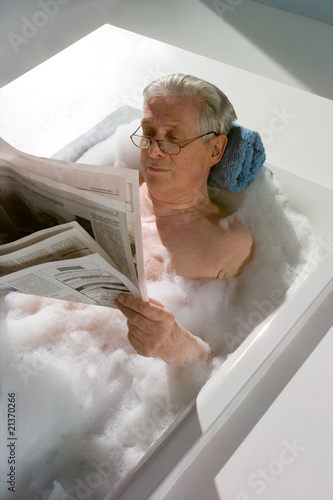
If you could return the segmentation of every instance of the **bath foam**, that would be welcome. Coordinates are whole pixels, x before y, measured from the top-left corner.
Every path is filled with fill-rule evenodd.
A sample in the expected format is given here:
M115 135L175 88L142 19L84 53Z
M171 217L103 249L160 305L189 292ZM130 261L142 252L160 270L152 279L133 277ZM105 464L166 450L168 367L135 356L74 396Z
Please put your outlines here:
M115 487L187 406L205 382L260 321L282 302L284 295L305 264L312 243L311 228L306 218L293 212L281 187L271 176L269 171L265 169L249 187L240 204L233 198L227 202L232 217L238 217L250 228L255 240L254 258L240 277L226 281L194 281L175 276L164 276L160 282L148 283L148 294L171 309L182 326L211 344L216 355L210 367L196 365L185 371L173 370L160 360L138 356L128 342L126 322L118 311L90 305L76 304L12 293L3 300L1 334L3 422L6 418L7 393L15 393L17 404L16 416L18 443L16 450L17 469L16 484L16 498L75 499L100 500ZM1 453L1 470L8 471L8 453L4 446ZM13 496L2 481L1 498L6 500ZM6 428L2 427L2 444L6 439ZM220 193L213 191L212 196L218 200ZM227 228L228 219L220 222Z
M136 169L140 169L140 149L135 146L130 140L130 136L141 124L141 119L134 119L128 124L123 124L118 126L116 132L103 141L94 145L83 154L76 162L81 163L100 165L112 165L116 167L120 167Z

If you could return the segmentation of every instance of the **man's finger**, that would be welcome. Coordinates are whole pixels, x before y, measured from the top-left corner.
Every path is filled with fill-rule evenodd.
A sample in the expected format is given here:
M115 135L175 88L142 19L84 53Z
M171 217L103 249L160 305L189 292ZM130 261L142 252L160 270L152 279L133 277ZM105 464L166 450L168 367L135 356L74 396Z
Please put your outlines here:
M135 325L138 329L145 333L149 335L153 334L156 328L156 321L130 308L125 306L115 299L115 304L118 308L124 315L127 319L131 325Z
M155 321L159 321L161 318L161 310L165 310L164 306L157 301L153 299L149 299L149 302L143 300L126 294L119 294L115 300L115 305L128 317L124 312L121 307L124 307L132 310L138 313L143 316Z

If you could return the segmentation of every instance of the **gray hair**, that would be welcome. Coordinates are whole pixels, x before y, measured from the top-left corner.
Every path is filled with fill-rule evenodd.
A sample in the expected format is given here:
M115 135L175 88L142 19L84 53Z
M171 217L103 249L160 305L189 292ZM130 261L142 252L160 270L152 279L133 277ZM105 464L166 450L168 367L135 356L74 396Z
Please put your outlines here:
M154 96L179 96L192 99L200 103L199 120L198 124L202 134L210 131L214 131L218 134L228 134L234 122L237 118L235 111L232 105L225 94L216 86L206 81L191 75L186 75L178 73L166 76L158 80L152 82L143 90L144 102L144 106L148 103L149 99Z

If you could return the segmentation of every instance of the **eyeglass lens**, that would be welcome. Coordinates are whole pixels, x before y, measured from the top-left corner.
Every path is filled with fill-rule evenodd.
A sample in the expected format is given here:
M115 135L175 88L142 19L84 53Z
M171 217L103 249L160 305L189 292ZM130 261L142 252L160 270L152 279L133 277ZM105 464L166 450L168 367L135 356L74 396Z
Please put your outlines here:
M157 141L160 149L165 153L168 154L178 154L181 148L180 149L179 145L171 142L165 141ZM143 149L147 149L149 148L151 144L151 140L149 138L141 136L133 135L132 140L136 146Z

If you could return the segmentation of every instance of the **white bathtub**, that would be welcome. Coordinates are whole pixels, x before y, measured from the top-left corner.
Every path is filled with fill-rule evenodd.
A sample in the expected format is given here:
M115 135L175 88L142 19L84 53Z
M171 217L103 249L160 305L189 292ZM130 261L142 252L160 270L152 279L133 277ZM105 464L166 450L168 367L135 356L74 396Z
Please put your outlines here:
M185 498L184 494L193 499L217 498L213 480L216 475L327 332L332 324L332 306L333 272L332 247L333 238L331 221L333 194L331 190L276 167L270 166L276 178L283 183L284 189L290 196L290 204L295 210L308 216L313 225L316 242L316 249L301 277L288 291L284 302L264 321L258 325L199 392L196 400L171 428L165 433L114 494L108 496L105 500L145 499L158 500L164 499L173 500ZM219 450L217 455L212 461L211 452L217 441ZM202 454L207 454L207 460L202 459ZM198 470L193 475L193 468Z
M332 291L333 287L333 235L332 222L333 194L332 190L322 187L276 167L270 167L276 178L282 182L286 193L290 194L290 204L295 210L308 216L311 222L316 241L314 252L299 279L290 288L283 303L263 323L259 324L244 342L226 362L218 373L199 394L197 403L199 418L204 432L237 393L240 398L245 382L241 379L246 377L246 391L253 387L274 362L286 351L290 348L294 349L297 342L302 342L303 348L296 357L294 352L291 368L284 364L286 380L294 373L298 363L302 362L327 332L332 323L332 317L328 315L322 327L308 333L309 337L304 344L306 326ZM219 396L218 401L214 396L215 390Z
M235 106L241 124L253 130L265 131L269 141L265 144L268 161L274 165L271 169L290 195L292 208L310 217L317 237L332 246L332 102L238 69L114 27L106 25L0 90L0 104L2 111L0 135L16 148L39 156L50 156L100 122L107 114L125 103L140 108L142 87L157 76L178 71L191 73L215 83L225 91ZM305 276L302 283L290 289L283 304L263 323L256 328L204 387L188 410L154 446L115 493L106 499L190 499L217 498L213 483L214 477L323 336L332 324L330 294L332 290L332 252L318 247L314 270ZM208 455L218 441L220 452L218 457ZM200 474L191 474L192 464L199 464ZM112 46L122 47L122 52L109 53ZM140 61L132 53L133 45L141 55ZM207 461L201 458L207 450Z

